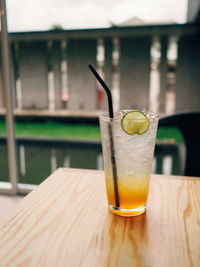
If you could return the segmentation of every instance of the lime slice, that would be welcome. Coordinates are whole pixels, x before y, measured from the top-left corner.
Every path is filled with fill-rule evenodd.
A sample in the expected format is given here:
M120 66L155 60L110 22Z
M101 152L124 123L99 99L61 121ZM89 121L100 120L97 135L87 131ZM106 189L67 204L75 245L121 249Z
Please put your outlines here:
M141 135L145 133L148 130L150 122L146 115L140 111L129 111L122 117L121 124L122 128L127 134L131 135L136 134Z

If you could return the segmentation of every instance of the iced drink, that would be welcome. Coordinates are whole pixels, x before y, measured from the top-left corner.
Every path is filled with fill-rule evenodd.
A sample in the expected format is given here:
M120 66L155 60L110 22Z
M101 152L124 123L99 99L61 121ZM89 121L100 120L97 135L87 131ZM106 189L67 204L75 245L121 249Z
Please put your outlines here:
M106 186L109 210L113 213L124 216L132 216L142 214L146 209L150 178L152 169L152 165L155 143L158 121L158 115L151 111L146 112L145 110L139 111L123 110L116 113L112 119L107 113L100 116L101 137L103 150L104 165ZM143 119L143 114L146 119Z

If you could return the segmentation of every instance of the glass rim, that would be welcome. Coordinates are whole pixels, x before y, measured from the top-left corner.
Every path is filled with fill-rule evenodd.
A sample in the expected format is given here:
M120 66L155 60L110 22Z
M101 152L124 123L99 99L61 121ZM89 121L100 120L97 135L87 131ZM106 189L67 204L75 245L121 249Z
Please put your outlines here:
M154 121L159 119L159 115L158 113L151 110L141 109L124 109L120 110L116 112L114 112L114 118L110 118L109 113L107 112L105 112L99 115L99 119L103 121L111 122L114 121L120 121L125 113L128 112L132 111L136 111L143 112L146 116L147 114L147 116L150 121ZM115 117L116 114L119 114L119 116ZM120 113L121 111L121 115Z

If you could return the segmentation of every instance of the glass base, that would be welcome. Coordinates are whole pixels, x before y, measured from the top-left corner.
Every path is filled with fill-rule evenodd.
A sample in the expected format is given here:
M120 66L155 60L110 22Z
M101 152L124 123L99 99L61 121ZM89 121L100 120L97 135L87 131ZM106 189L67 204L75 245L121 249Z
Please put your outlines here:
M146 210L146 205L143 206L138 208L132 209L124 209L112 206L113 205L108 205L108 208L110 212L115 214L117 215L129 217L132 216L137 216L143 214Z

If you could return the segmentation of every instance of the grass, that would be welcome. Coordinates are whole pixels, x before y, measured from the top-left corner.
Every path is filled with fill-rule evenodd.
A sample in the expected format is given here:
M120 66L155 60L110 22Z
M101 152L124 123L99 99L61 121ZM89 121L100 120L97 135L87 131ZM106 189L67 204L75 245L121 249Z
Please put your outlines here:
M47 137L77 139L91 139L100 140L100 130L98 125L80 124L61 123L53 121L48 121L44 122L15 122L15 130L16 136L41 137ZM157 140L167 140L172 142L183 143L183 138L180 132L177 128L173 127L161 127L158 129ZM6 129L5 122L1 120L0 123L0 136L6 136Z
M45 122L19 122L15 123L15 132L17 136L23 136L50 137L61 138L80 139L99 139L100 137L100 131L98 126L96 125L83 124L79 124L61 123L52 121L49 121ZM1 136L6 134L6 130L5 123L1 121L0 122L0 134Z
M158 129L157 136L157 140L161 140L165 141L167 140L172 143L172 142L179 143L184 143L184 139L182 135L182 134L178 128L174 127L159 127Z

